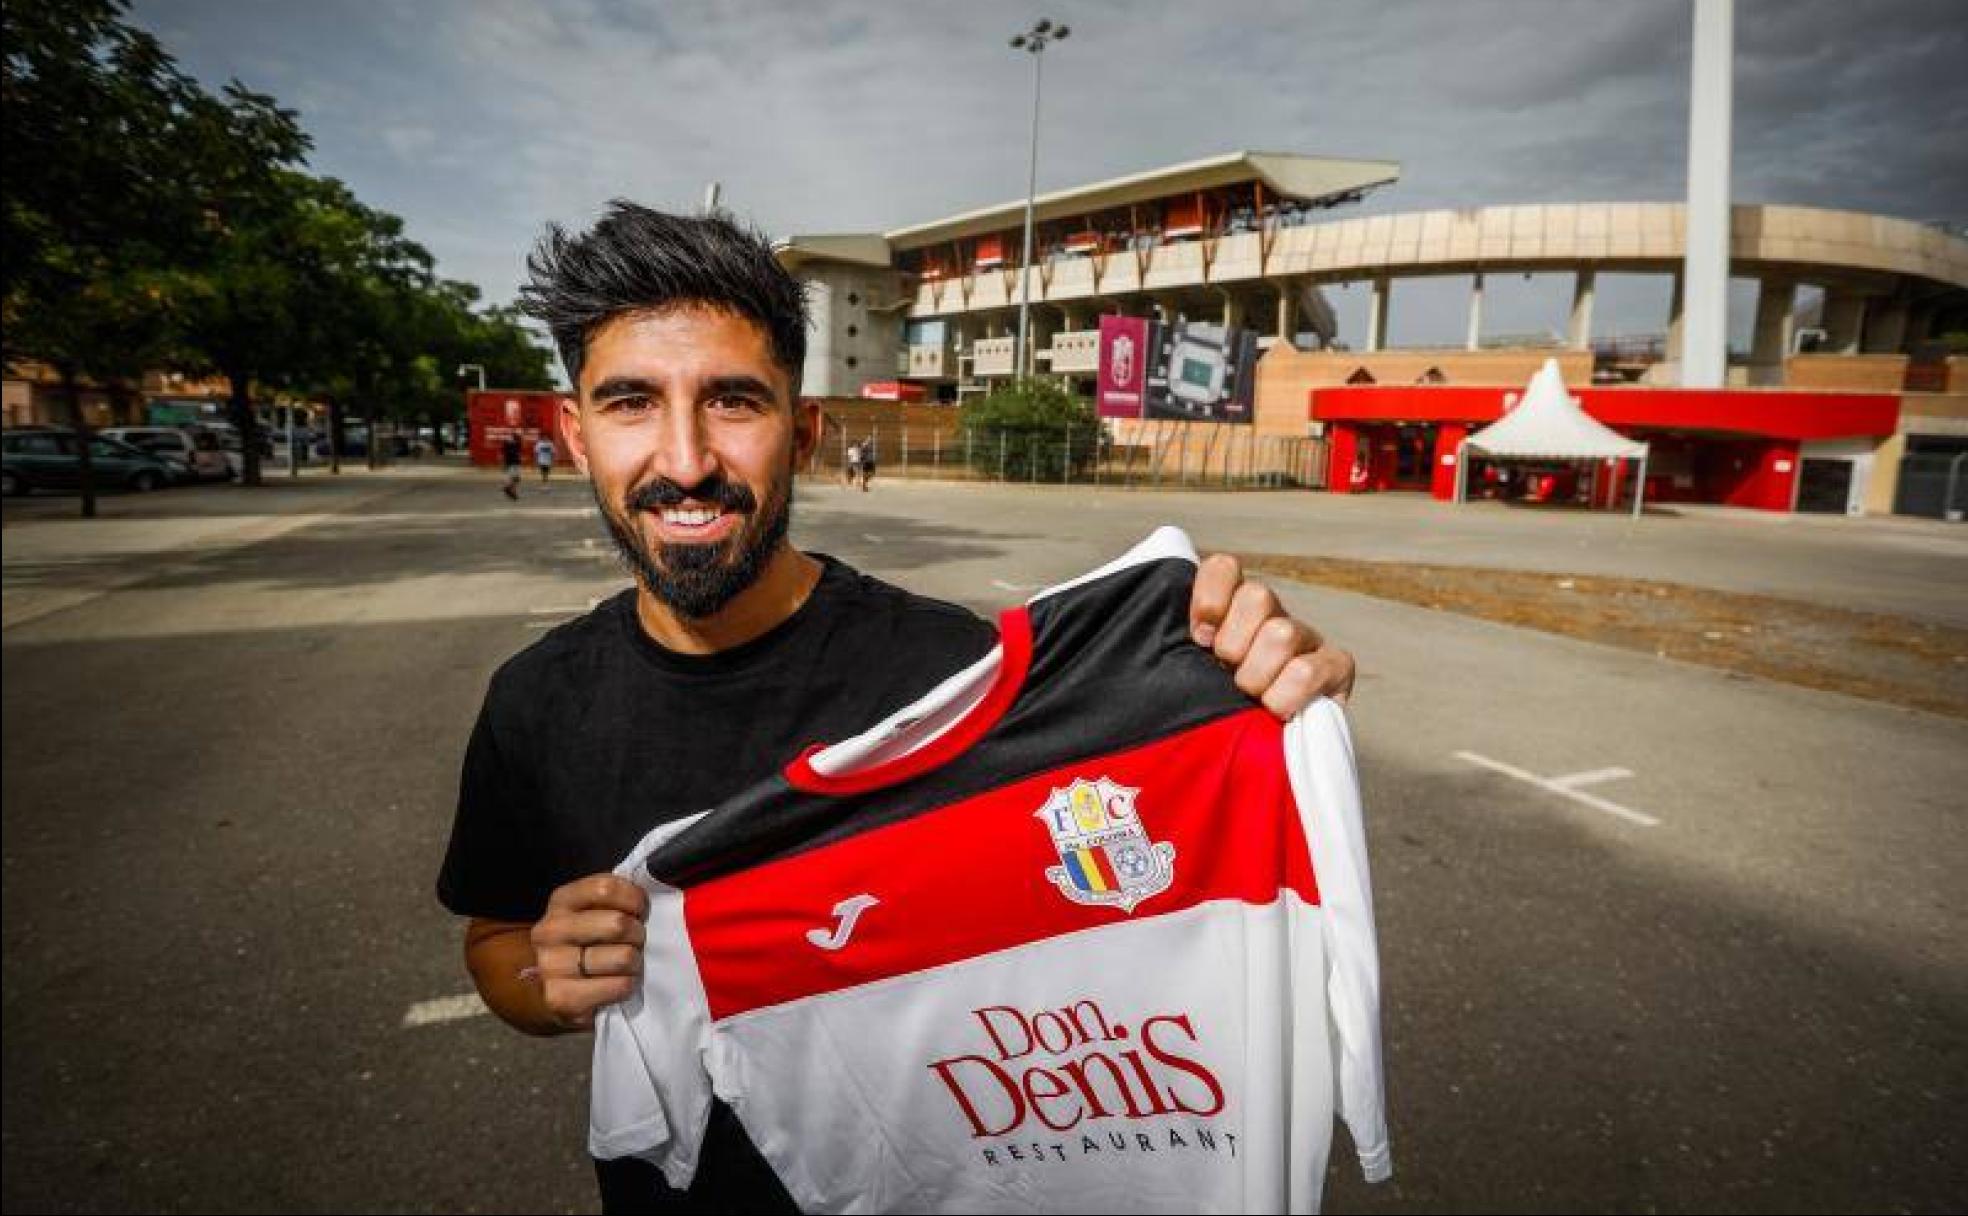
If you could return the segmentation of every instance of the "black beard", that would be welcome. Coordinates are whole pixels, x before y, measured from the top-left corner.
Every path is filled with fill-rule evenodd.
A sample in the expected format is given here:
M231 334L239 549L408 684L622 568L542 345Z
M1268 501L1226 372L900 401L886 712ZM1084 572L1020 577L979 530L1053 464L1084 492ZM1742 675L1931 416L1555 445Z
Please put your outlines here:
M771 557L788 536L793 477L790 467L783 481L772 487L762 508L748 488L716 476L688 490L662 477L628 494L620 513L603 500L599 487L594 487L597 504L622 560L649 593L688 621L709 618L758 580ZM681 503L686 499L715 504L724 510L747 513L745 523L729 538L712 544L658 544L653 552L640 531L628 523L629 514Z

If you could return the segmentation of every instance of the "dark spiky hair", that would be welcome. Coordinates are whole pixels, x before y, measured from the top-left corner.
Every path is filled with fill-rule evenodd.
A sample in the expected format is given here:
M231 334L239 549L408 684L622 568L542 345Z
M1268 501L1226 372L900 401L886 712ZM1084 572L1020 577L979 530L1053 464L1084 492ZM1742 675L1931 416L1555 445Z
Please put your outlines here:
M552 223L527 260L531 280L519 292L522 311L548 326L570 380L577 390L587 342L602 325L620 316L694 306L722 311L755 322L765 331L774 361L786 374L796 397L804 364L808 313L804 289L778 262L765 235L742 227L720 212L690 217L670 214L616 198L590 232L574 235Z

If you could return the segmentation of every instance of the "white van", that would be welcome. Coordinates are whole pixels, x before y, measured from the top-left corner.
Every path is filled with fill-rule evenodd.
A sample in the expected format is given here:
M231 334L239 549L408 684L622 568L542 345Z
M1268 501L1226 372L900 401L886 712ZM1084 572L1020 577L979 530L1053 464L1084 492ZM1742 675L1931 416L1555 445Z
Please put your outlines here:
M226 479L233 475L219 436L205 427L109 427L100 433L164 460L176 470L183 470L178 475L185 480Z

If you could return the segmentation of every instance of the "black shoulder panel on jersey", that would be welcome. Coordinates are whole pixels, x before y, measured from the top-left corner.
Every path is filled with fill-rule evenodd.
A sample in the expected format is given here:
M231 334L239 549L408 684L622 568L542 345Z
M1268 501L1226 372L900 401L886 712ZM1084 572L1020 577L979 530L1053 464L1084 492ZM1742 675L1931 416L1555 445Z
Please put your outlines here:
M1135 747L1250 708L1252 701L1237 689L1228 672L1189 636L1187 609L1196 566L1181 559L1159 559L1130 566L1041 598L1029 607L1033 650L1025 680L1003 718L983 738L941 766L919 777L865 793L834 797L798 790L779 774L718 807L653 853L647 863L652 878L680 888L879 828L1073 761Z

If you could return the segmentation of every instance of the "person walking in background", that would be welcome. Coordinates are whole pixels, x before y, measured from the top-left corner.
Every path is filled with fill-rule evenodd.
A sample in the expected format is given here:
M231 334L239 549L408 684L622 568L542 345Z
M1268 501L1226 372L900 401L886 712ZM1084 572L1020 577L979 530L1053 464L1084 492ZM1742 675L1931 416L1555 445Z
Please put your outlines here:
M505 473L505 479L502 491L510 499L516 500L518 496L518 487L521 475L521 445L517 434L509 434L502 445L502 461Z
M548 484L556 452L555 445L551 439L543 434L536 442L534 449L534 458L543 487Z
M859 455L858 470L861 489L866 493L869 489L869 484L876 470L877 460L877 452L876 435L872 434L859 445Z
M845 483L851 488L856 482L859 476L862 459L862 447L859 442L848 444L845 452L843 470Z

